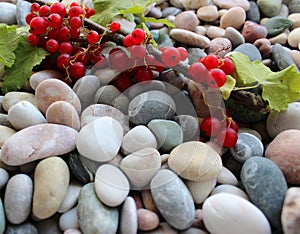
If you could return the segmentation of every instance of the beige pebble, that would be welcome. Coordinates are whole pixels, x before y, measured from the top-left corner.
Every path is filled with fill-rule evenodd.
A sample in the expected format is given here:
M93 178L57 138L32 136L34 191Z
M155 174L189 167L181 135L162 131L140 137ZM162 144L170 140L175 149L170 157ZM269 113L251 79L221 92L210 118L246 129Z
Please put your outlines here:
M201 35L199 35L193 32L187 31L189 30L179 29L174 29L170 30L170 37L177 41L185 44L190 46L194 46L202 48L206 48L209 47L210 40L206 37Z
M291 47L296 48L297 48L300 41L300 28L296 28L294 29L289 33L288 38L288 43Z
M288 37L288 33L289 32L285 31L276 36L271 38L269 38L269 40L273 45L277 43L282 45L286 45L287 43Z
M207 29L205 26L198 26L196 27L194 32L199 35L205 36L206 35Z
M175 19L173 22L176 28L185 29L185 30L194 31L196 27L200 23L198 18L194 11L186 11L179 13L175 18Z
M292 15L291 13L288 17L288 19L292 21L293 23L291 27L289 28L292 30L296 28L300 27L300 13L293 13Z
M217 7L225 9L228 9L239 6L240 7L244 9L246 11L250 8L250 4L249 1L245 0L213 0L213 2Z
M181 0L183 7L187 9L197 9L203 6L205 6L209 5L210 1L211 0Z
M300 68L300 51L298 50L289 50L289 53L291 56L296 65Z
M220 18L223 17L224 14L228 12L228 10L226 9L221 9L218 11L219 13Z
M216 38L211 40L209 48L207 49L207 53L210 54L215 54L220 56L223 57L228 53L231 51L232 47L231 41L229 39L220 37L218 37Z
M223 166L223 167L220 174L217 178L217 182L220 184L229 184L237 186L238 185L238 181L234 174L228 169L227 168Z
M80 121L79 116L74 106L69 103L70 102L62 101L57 101L53 103L47 108L46 114L46 118L48 122L48 123L52 123L64 125L71 127L78 131L79 131L80 127Z
M159 223L159 218L157 214L149 210L145 209L139 209L137 210L138 222L138 229L141 231L149 231L154 229L158 227Z
M240 7L234 7L230 9L221 17L220 22L220 27L224 28L225 29L230 26L231 27L233 27L237 29L240 29L244 23L246 19L246 14L244 9Z
M28 101L32 103L33 105L37 106L37 103L34 94L25 92L10 92L4 95L2 102L2 106L5 111L8 111L10 107L21 101Z
M39 83L43 81L43 80L56 78L58 79L63 77L63 76L60 72L53 70L41 70L43 71L39 71L32 74L29 79L29 82L32 89L35 90Z
M219 18L219 14L218 9L215 5L208 5L210 6L206 6L200 7L197 11L197 15L199 19L208 22L212 22L218 19Z
M215 26L211 26L207 28L207 35L210 39L214 39L220 37L224 37L225 33L225 29Z
M270 57L271 53L272 53L272 49L270 40L265 38L259 38L261 39L257 39L254 43L254 44L259 50L262 55L263 58L267 58Z
M0 148L2 147L5 141L9 139L12 135L16 133L17 132L13 129L6 126L0 125Z

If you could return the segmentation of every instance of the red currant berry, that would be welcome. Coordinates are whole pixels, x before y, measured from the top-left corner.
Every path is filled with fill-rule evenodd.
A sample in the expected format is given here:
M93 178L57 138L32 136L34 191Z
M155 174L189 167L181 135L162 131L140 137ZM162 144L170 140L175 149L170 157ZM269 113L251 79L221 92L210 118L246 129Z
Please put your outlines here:
M133 82L132 83L132 79L123 72L124 73L121 73L117 80L115 84L118 89L122 92L124 91L131 86Z
M213 79L215 80L217 87L222 87L226 82L226 75L222 70L218 68L213 68L215 69L211 69L209 72Z
M200 132L204 134L205 136L210 137L215 136L219 134L221 129L221 125L220 121L216 117L208 116L203 119L200 125Z
M226 118L227 123L227 127L230 128L234 129L237 133L239 128L239 127L237 123L230 117L228 118Z
M172 67L176 66L179 62L181 57L180 53L177 49L173 47L170 47L163 50L161 57L163 63L167 66Z
M94 56L91 55L91 59L94 65L98 68L104 68L108 66L108 62L105 56L101 54L100 55Z
M146 35L145 31L139 28L137 28L133 30L131 34L133 38L134 43L136 44L140 44L145 40L146 36Z
M128 47L128 49L130 52L132 58L136 58L141 59L145 57L146 55L146 48L142 45L134 45L130 47Z
M203 63L208 70L210 70L214 68L217 68L219 65L219 60L218 56L214 55L208 55L204 57L199 60L199 61Z
M84 76L86 71L86 69L85 65L81 62L76 62L72 64L71 64L69 68L69 72L71 76L75 79L78 79Z
M84 52L86 51L81 50L77 52L74 56L74 61L77 62L82 62L80 63L87 64L89 61L89 57L88 53Z
M145 59L146 65L150 65L151 66L155 64L156 60L154 56L149 54L148 53L145 57Z
M230 128L225 128L221 133L217 135L217 139L218 143L222 145L227 148L231 148L235 146L238 139L238 135L236 131L234 129Z
M123 42L124 47L130 47L134 45L135 45L135 43L131 34L129 34L125 36Z
M47 22L41 17L37 17L33 18L30 22L30 30L33 34L38 35L44 34L46 32L47 28Z
M31 12L32 13L28 13L25 18L26 23L29 25L30 25L31 20L36 17L38 16L36 14Z
M200 83L204 82L206 81L209 74L206 68L203 63L199 62L194 62L196 63L191 64L188 69L188 73L192 78L195 82Z
M39 41L39 37L36 35L31 33L27 36L27 40L30 45L37 45Z
M70 17L69 25L70 25L72 29L77 29L81 27L82 25L82 19L79 17L72 17L71 19Z
M50 7L46 5L44 5L40 7L39 14L40 17L48 17L50 14Z
M48 22L48 26L52 28L53 29L60 28L62 26L62 22L63 22L62 18L59 14L55 13L51 13L53 14L50 14L47 20Z
M70 29L66 26L64 26L60 29L59 36L60 41L65 42L70 41L71 37L71 33Z
M50 7L50 12L51 14L55 13L59 14L62 18L64 18L66 14L66 9L65 5L59 2L57 2L53 3Z
M119 22L115 22L115 21L110 24L110 29L112 32L116 32L120 30L121 24Z
M73 49L73 47L71 43L69 42L62 42L59 47L59 53L61 54L66 53L71 54Z
M86 18L90 18L91 16L95 15L96 12L95 11L93 8L90 8L86 10L85 18L86 16Z
M125 52L121 50L117 51L112 53L110 53L109 58L110 65L114 68L122 71L123 70L127 70L129 67L129 58Z
M144 68L146 67L142 67L138 69L137 68L135 76L136 82L140 82L153 80L153 74L151 70L149 69Z
M79 17L80 15L84 15L84 13L83 9L79 6L74 6L72 7L71 7L68 13L70 18L75 17Z
M46 49L49 53L53 54L57 52L59 48L59 43L54 39L49 39L46 43Z
M187 50L183 47L177 47L177 49L179 52L181 57L180 60L183 61L187 59L188 58L188 54Z
M61 54L57 57L56 61L57 67L63 70L68 69L66 68L70 65L71 57L69 54L63 53L65 54Z
M52 39L59 40L59 35L60 29L51 29L48 33L47 35L48 39Z
M226 75L230 75L234 72L235 68L234 69L234 64L231 60L230 58L226 57L222 60L221 66L219 66L220 69L224 71Z
M77 6L78 6L80 5L76 2L72 2L70 5L70 7Z
M31 7L31 11L37 13L35 12L39 12L40 9L40 5L37 3L32 3Z
M80 34L80 29L79 28L77 29L72 29L70 30L70 34L71 38L75 39L79 38Z
M98 42L100 38L100 35L98 34L99 33L93 30L91 30L87 35L87 39L90 44L94 44Z

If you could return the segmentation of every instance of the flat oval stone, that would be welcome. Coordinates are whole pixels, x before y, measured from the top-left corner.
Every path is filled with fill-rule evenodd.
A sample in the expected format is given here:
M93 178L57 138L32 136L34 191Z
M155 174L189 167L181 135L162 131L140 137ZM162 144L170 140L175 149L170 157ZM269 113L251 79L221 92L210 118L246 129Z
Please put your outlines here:
M106 116L111 117L118 121L122 126L125 134L129 129L129 118L116 108L108 105L102 104L95 104L90 106L83 111L81 115L81 127L85 127L84 126L98 118Z
M102 234L113 233L117 233L119 216L118 208L114 208L105 206L98 198L95 192L93 183L87 183L81 190L80 195L77 207L77 211L79 223L79 226L83 233L95 233Z
M211 195L213 195L221 193L227 193L235 195L247 200L249 200L249 198L247 194L244 191L237 187L233 185L227 184L221 184L214 188L214 189L211 193Z
M243 26L242 30L242 34L244 38L246 43L253 43L257 40L262 38L266 38L268 33L267 29L266 27L256 23L250 21L246 21Z
M194 31L196 27L200 22L198 19L197 15L192 11L186 11L179 13L175 18L175 19L173 22L176 28L184 29L190 31Z
M130 101L131 100L135 97L145 92L155 90L166 92L167 86L165 83L159 80L152 80L150 81L138 82L125 91L125 95L129 97ZM162 34L165 35L167 34Z
M164 152L168 152L178 145L182 143L183 141L183 133L181 128L179 124L178 125L175 121L167 120L163 120L155 119L150 121L147 125L148 128L152 131L154 135L157 140L157 147Z
M257 60L262 61L262 57L260 53L260 52L257 47L252 44L248 43L244 43L235 48L234 51L236 51L242 53L246 55L250 58L251 61Z
M8 116L9 115L5 114L0 113L0 125L5 126L10 128L14 128L13 127L9 121L8 120Z
M37 106L37 101L36 103L35 95L31 93L23 92L8 92L8 94L7 92L3 98L2 103L2 105L3 109L8 112L9 108L17 103L21 101L28 101L32 103L33 105Z
M60 80L56 79L47 79L43 81L36 87L35 95L37 102L37 106L41 112L45 114L48 107L53 103L57 101L64 101L68 102L74 106L78 113L82 112L81 111L81 104L79 99L76 94L67 84Z
M130 186L127 178L120 169L112 165L106 164L100 166L97 171L95 177L94 186L95 184L95 191L97 195L101 202L110 207L114 207L118 206L123 203L127 196L129 192Z
M149 231L153 230L158 226L160 222L159 218L157 214L149 210L141 208L140 207L137 211L138 219L138 230L141 231Z
M288 43L290 46L294 48L298 48L298 45L300 41L299 37L300 33L300 28L296 28L294 29L289 33L288 38Z
M62 74L60 72L53 70L43 70L36 72L31 75L29 79L29 81L30 85L33 90L36 90L36 88L43 80L55 78L58 79L63 78Z
M218 55L222 57L223 57L228 53L231 51L232 47L231 42L229 39L221 37L218 37L211 40L209 48L207 48L207 53L209 54L213 54Z
M100 162L105 162L110 160L116 156L121 146L122 141L123 137L123 129L121 125L118 121L111 117L105 116L106 117L101 117L93 121L81 128L81 129L76 140L76 147L80 154L90 159Z
M231 44L232 44L232 48L235 48L240 45L245 43L245 40L241 33L236 29L232 27L227 27L225 30L225 32L224 37L230 40Z
M219 18L219 14L218 9L215 5L207 5L209 6L204 6L200 7L197 11L197 15L199 19L207 22L211 22L215 21Z
M267 28L268 33L268 37L272 37L276 36L281 33L286 29L292 26L293 22L287 18L282 16L274 16L266 21L263 25L263 26Z
M34 125L47 123L47 121L43 115L38 109L38 108L28 101L20 101L11 107L8 112L8 118L9 122L13 125L14 129L19 130L26 128L30 126L34 126Z
M6 224L5 212L3 206L2 200L0 197L0 233L4 233Z
M73 181L71 181L69 185L65 196L63 201L60 206L57 212L60 213L64 213L68 211L74 207L77 204L81 188L82 188L82 185L80 183Z
M181 29L171 29L169 33L170 37L177 41L187 45L190 46L198 47L202 49L209 47L209 45L210 39L205 36L196 34L196 33L187 30Z
M300 13L291 13L293 14L289 14L288 17L289 20L293 22L292 23L291 29L294 29L300 27Z
M250 5L249 9L246 12L246 20L253 21L251 22L259 23L261 18L260 15L260 10L256 3L257 2L249 1Z
M222 9L230 9L238 6L242 8L246 11L250 8L250 2L246 0L213 0L213 3L218 7Z
M262 13L263 14L267 17L271 17L279 15L279 13L281 8L282 0L257 0L257 2L256 2Z
M89 106L93 104L94 104L94 97L97 91L100 87L100 81L97 76L93 75L87 75L83 77L82 77L76 81L76 82L73 87L73 90L76 94L80 101L82 111Z
M7 140L4 144L1 151L1 160L7 164L14 166L26 164L26 163L52 156L61 155L71 152L75 149L75 142L78 132L71 128L66 126L54 124L39 124L24 129L19 131Z
M300 229L300 225L299 221L300 217L300 188L298 187L290 187L287 191L284 202L281 215L281 220L283 228L284 233L297 233Z
M181 12L182 12L181 9L175 8L177 7L170 6L168 7L167 7L163 9L162 10L162 17L165 18L166 18L171 15L174 16L175 16Z
M236 177L234 175L230 170L223 166L222 170L220 174L217 178L217 182L220 184L225 184L238 185L238 181Z
M4 168L0 167L0 191L1 191L3 187L7 184L7 182L9 179L9 174Z
M208 0L192 0L194 1L186 0L181 0L183 7L187 9L197 9L203 6L204 6L208 5L210 1Z
M292 58L288 51L285 48L285 47L279 44L275 44L272 48L272 58L275 63L280 70L282 70L290 66L290 65L294 65L295 63ZM299 70L296 65L296 68L299 72Z
M175 117L174 115L174 120L179 124L182 130L183 136L183 142L185 142L194 140L199 139L200 130L199 126L199 122L196 117L189 115L176 115Z
M299 168L300 162L299 146L298 142L300 135L300 130L296 129L290 129L281 132L273 139L266 149L265 156L270 159L277 164L282 171L288 183L295 184L300 184L300 172Z
M203 206L203 217L205 226L210 233L220 233L224 234L241 233L271 234L271 228L269 223L267 219L263 213L255 206L250 202L238 196L232 194L226 193L222 193L211 196L204 201Z
M71 228L73 229L68 229L64 231L64 234L82 234L82 233L79 229L75 229Z
M11 177L7 183L4 198L4 203L5 213L6 217L10 223L15 224L20 224L24 222L29 216L31 211L32 198L33 192L33 184L32 180L28 175L24 174L18 174Z
M221 27L213 26L209 26L207 29L207 35L210 39L223 38L225 34L225 29L219 28Z
M10 225L12 224L7 225L6 229L5 230L5 234L38 234L38 231L36 227L31 223L26 222L19 225Z
M35 217L39 219L46 219L50 217L57 212L60 206L63 201L67 191L69 183L70 177L69 170L67 165L64 160L59 157L54 156L43 160L38 164L35 170L34 177L34 190L32 208L32 212Z
M143 125L138 125L130 130L124 135L121 148L122 152L126 155L130 153L132 153L147 147L157 148L157 141L155 136L151 131L150 129Z
M68 102L64 101L57 101L53 103L48 107L45 115L48 122L49 123L64 125L73 128L78 131L80 130L80 119L78 114L74 106Z
M120 228L120 233L125 234L127 234L136 233L138 228L138 224L137 209L136 204L133 198L128 196L125 200L122 207L121 212L120 219L120 223L119 230Z
M8 24L9 25L13 25L17 23L16 16L16 5L12 3L6 2L0 2L0 11L3 13L0 16L0 23Z
M76 207L62 214L59 219L59 225L60 229L64 231L70 229L75 229L79 228L78 220L77 211Z
M231 8L221 17L220 22L220 27L225 29L230 26L238 30L240 29L245 22L246 18L246 14L244 9L238 6L237 7L233 7Z
M136 188L140 189L148 185L153 177L159 170L161 166L161 160L159 152L156 149L148 147L135 152L124 157L120 164L120 168L125 174L129 180L132 188Z
M114 102L117 97L121 95L121 93L115 86L111 85L106 85L101 87L96 91L96 92L94 96L94 103L101 104L106 104L112 106L113 106Z
M6 126L4 126L0 125L0 147L1 149L6 140L8 140L11 136L15 134L16 132L15 130Z
M266 216L269 220L272 226L276 230L281 230L281 225L280 216L283 203L287 189L288 189L286 181L282 172L278 166L274 162L269 159L262 157L251 157L244 163L241 172L241 179L242 183L246 190L251 200Z

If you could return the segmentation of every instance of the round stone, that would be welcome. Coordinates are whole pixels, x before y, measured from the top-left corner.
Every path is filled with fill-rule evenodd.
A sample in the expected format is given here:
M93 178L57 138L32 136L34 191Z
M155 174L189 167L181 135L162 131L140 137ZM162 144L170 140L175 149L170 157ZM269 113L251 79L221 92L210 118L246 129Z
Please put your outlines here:
M211 193L211 195L213 195L221 193L227 193L235 195L247 200L249 200L249 198L247 194L244 191L237 187L233 185L227 184L221 184L214 188L214 189Z
M64 160L59 157L54 156L43 160L38 164L35 170L34 177L34 188L32 208L32 212L35 217L42 220L50 217L57 212L60 206L63 201L66 194L69 183L70 177L69 170L67 165Z
M78 220L77 211L76 207L62 214L59 219L59 225L60 229L64 231L70 229L74 229L79 228Z
M288 4L289 13L291 14L295 13L299 13L300 9L300 4L299 0L291 0Z
M126 198L129 192L130 186L128 180L121 170L114 166L108 164L104 164L98 168L97 173L96 171L94 186L95 184L95 191L99 199L106 205L110 207L115 207L120 205Z
M219 17L219 15L218 8L214 5L207 5L209 6L204 6L199 8L197 11L197 15L199 19L204 21L207 22L212 22L216 21Z
M181 12L182 12L181 9L179 9L175 7L169 6L171 7L167 7L162 10L162 17L165 18L166 18L171 15L174 16L175 16Z
M161 214L167 222L171 226L179 230L183 230L189 228L192 224L194 219L195 213L195 208L192 196L186 186L182 181L175 173L170 170L162 169L155 175L151 182L150 186L152 195L155 203Z
M37 106L37 104L36 100L35 95L31 93L21 92L7 92L3 98L2 103L2 105L3 109L8 112L9 108L16 104L17 103L21 101L28 101L32 103L33 105Z
M260 15L260 10L256 3L257 2L252 1L249 1L250 5L249 9L246 12L246 20L253 21L251 22L259 23L261 18Z
M31 179L28 175L24 174L17 174L9 179L8 184L7 182L4 198L4 203L5 213L6 217L10 223L15 224L20 224L24 222L28 217L31 211L32 198L33 190L33 183Z
M242 34L244 38L246 43L254 43L257 39L266 38L268 33L267 29L266 27L256 23L250 21L246 21L242 29Z
M13 225L11 224L7 225L6 229L5 230L5 234L38 234L38 231L36 227L31 223L26 222L18 225Z
M186 11L179 13L175 18L175 19L173 22L176 28L185 29L185 30L194 31L196 27L200 23L197 16L194 12L195 11Z
M36 90L36 88L43 80L56 78L59 79L63 78L62 74L60 72L53 70L43 70L36 72L31 75L29 79L29 81L30 85L33 90Z
M275 230L281 230L281 225L280 216L283 203L287 189L287 184L283 174L279 167L275 163L269 159L262 157L252 157L243 164L241 172L241 179L242 183L246 190L251 200L266 216Z
M76 140L76 147L80 154L90 159L100 162L105 162L110 160L116 156L121 146L122 141L123 137L123 129L120 123L112 117L105 116L97 119L89 123L83 127L81 129Z
M0 167L0 191L3 189L9 179L9 174L4 168Z
M220 22L220 27L225 29L228 27L232 27L238 30L242 27L245 22L246 18L246 14L244 9L240 7L232 7L221 17Z
M113 106L114 102L117 97L121 95L121 93L115 86L111 85L107 85L103 86L96 91L94 98L94 103L103 104L105 104Z
M199 35L193 32L187 30L181 29L171 29L169 33L170 37L177 41L187 45L190 46L198 47L202 49L204 49L208 47L210 41L208 37L201 35Z
M207 53L209 54L213 54L218 55L222 57L223 57L228 53L231 51L232 47L230 40L226 38L217 37L217 38L212 39L210 43L209 48L207 48Z
M300 27L300 13L295 13L288 15L288 19L293 22L292 23L291 29L294 29Z
M6 140L8 140L11 136L15 134L16 132L15 130L11 128L6 126L0 125L0 147L1 149Z
M244 43L235 48L234 51L236 51L242 53L246 55L250 58L251 61L257 60L262 61L262 57L260 53L260 52L257 47L252 44L248 43Z
M217 178L217 182L220 184L225 184L238 185L238 181L234 174L228 169L225 167L223 167L221 172L219 176Z
M194 1L187 0L181 0L182 3L184 8L189 9L197 9L203 6L205 6L209 5L209 2L211 1L207 0L192 0Z
M300 137L300 130L296 129L292 129L283 131L276 136L271 142L266 149L265 156L270 159L277 164L282 171L288 183L295 184L300 184L300 156L299 151L300 147L299 146L298 141Z
M272 48L272 58L275 63L280 70L282 70L290 66L291 65L295 64L295 63L292 58L288 51L285 47L279 44L275 44ZM296 68L299 72L299 70L296 65Z
M64 199L59 208L57 212L60 213L64 213L68 211L74 207L77 204L81 188L82 188L82 185L80 183L73 181L71 181L69 185Z
M290 46L294 48L298 48L298 45L300 41L299 37L300 33L300 28L296 28L294 29L289 33L288 38L288 43Z
M224 37L230 40L231 44L232 44L232 48L235 48L240 45L245 43L245 40L241 33L236 29L232 27L227 27L225 30L225 32Z
M221 27L213 26L209 26L207 29L207 35L210 39L223 38L225 34L225 29L219 28Z
M272 46L270 40L265 38L260 38L262 39L257 39L254 43L254 44L259 50L263 58L269 58L272 52Z
M24 0L19 0L21 1L17 1L16 5L17 9L16 15L17 23L19 26L27 26L28 24L26 22L26 15L30 13L31 11L31 3L28 2Z
M0 16L0 23L11 25L13 25L17 24L16 15L16 5L12 3L8 2L0 2L0 11L3 13Z
M250 6L250 2L246 0L213 0L213 3L218 7L222 9L230 9L234 7L238 7L238 6L242 8L246 11L249 10Z
M11 107L8 112L8 118L9 122L13 125L14 129L19 130L35 125L40 124L47 123L47 121L43 115L31 102L27 101L20 101Z
M279 15L280 11L281 8L282 0L257 0L256 2L262 13L263 14L267 17L271 17Z
M128 234L132 233L136 233L138 228L138 224L137 209L136 204L133 198L131 197L127 197L124 202L121 210L120 221L120 226L119 224L120 232L121 233Z
M159 218L157 214L151 211L146 209L141 208L137 210L138 222L138 230L143 231L149 231L153 230L158 226L160 222Z
M200 130L199 126L199 122L196 117L189 115L176 115L175 117L174 115L174 120L179 124L182 130L183 136L183 142L185 142L194 140L199 139Z
M205 226L210 233L220 233L224 234L241 233L271 234L271 228L269 223L265 215L255 206L250 202L238 196L232 194L226 193L222 193L211 196L204 201L203 206L203 217Z

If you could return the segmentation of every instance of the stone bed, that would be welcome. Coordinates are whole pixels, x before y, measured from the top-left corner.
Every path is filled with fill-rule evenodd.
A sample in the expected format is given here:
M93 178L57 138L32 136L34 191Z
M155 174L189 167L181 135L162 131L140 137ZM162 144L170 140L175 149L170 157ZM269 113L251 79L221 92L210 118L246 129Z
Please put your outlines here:
M144 86L136 85L122 93L109 83L113 71L107 70L81 78L72 89L59 79L62 74L52 70L35 72L29 79L29 84L20 91L8 93L1 97L0 130L1 159L0 164L0 233L64 233L68 234L89 233L183 233L187 234L266 233L297 234L300 229L300 102L291 103L286 111L279 112L271 111L261 116L255 115L247 106L235 111L246 115L236 116L239 126L238 145L230 149L220 147L212 142L202 143L198 139L203 103L196 103L201 96L196 87L186 84L187 80L172 71ZM275 70L281 70L293 64L300 68L300 0L260 0L256 1L238 0L161 0L149 6L145 14L155 18L166 18L175 24L175 28L171 29L150 22L149 26L159 47L183 45L188 48L189 56L187 63L191 64L207 54L217 53L222 56L232 51L237 51L248 55L251 60L258 60ZM30 3L22 0L8 2L0 1L0 23L25 25L24 17L30 10ZM123 19L115 18L121 22L121 33L127 34L135 25Z

